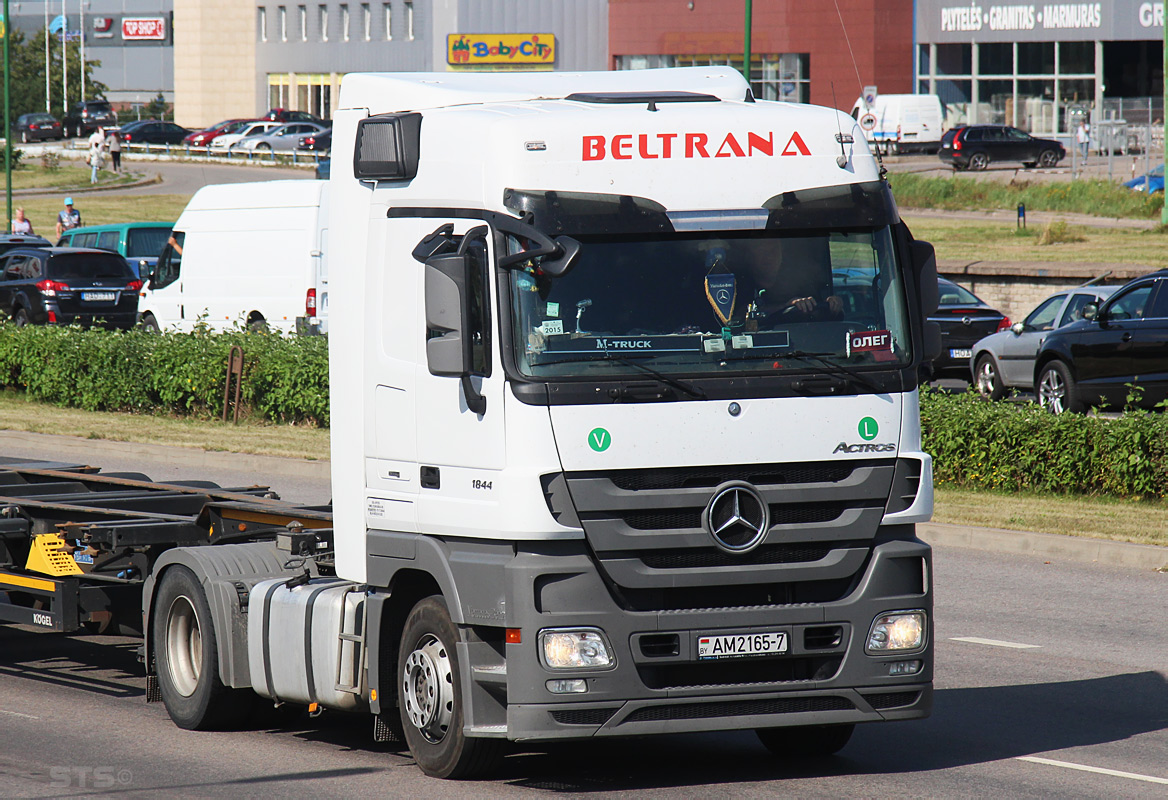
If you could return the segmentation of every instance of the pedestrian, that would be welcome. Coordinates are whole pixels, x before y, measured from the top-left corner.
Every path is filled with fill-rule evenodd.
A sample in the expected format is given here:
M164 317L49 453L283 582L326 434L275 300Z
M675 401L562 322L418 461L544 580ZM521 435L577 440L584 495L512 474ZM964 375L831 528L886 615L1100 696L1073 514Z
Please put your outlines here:
M11 226L13 234L34 235L34 231L30 221L26 218L22 206L15 209L16 218L12 220Z
M1081 120L1076 133L1076 140L1080 150L1081 157L1086 161L1089 152L1090 136L1090 130L1086 120Z
M58 215L56 226L56 234L59 238L64 231L79 227L82 225L80 212L74 208L72 197L65 197L64 202L65 208Z
M121 154L122 148L119 134L117 130L112 130L109 134L107 140L107 148L111 157L113 171L120 174Z
M91 184L96 184L98 172L102 165L104 150L105 136L103 127L98 127L91 135L88 140L89 148L88 160L91 167Z

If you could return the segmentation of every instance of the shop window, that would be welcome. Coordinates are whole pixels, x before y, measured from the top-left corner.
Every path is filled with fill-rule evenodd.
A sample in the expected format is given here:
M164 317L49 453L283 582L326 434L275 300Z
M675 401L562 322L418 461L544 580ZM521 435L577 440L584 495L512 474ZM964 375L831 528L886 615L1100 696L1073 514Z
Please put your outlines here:
M280 38L282 42L287 42L288 38L287 19L287 10L285 6L278 6L278 12L280 31Z
M1018 47L1018 75L1053 75L1055 71L1054 59L1055 55L1055 44L1051 42L1019 42Z
M930 72L930 46L926 44L918 46L918 75L928 75Z
M985 124L997 124L1014 125L1014 108L1013 85L1012 80L979 80L979 110L977 122Z
M301 41L308 41L308 35L307 6L302 5L298 7L300 27L300 37Z
M362 11L364 40L369 42L371 39L372 27L372 12L370 4L366 3L361 4Z
M968 44L938 44L937 49L937 73L948 75L972 75L972 46Z
M320 33L320 38L322 42L327 42L329 39L328 24L329 18L327 5L322 4L318 6Z
M1012 75L1014 70L1013 43L984 43L979 45L978 52L978 70L980 75Z
M266 8L261 6L257 10L257 26L259 37L261 42L267 42L268 38L267 29L267 23Z
M1095 42L1064 42L1058 44L1059 52L1059 72L1064 75L1073 74L1088 74L1093 75L1095 71Z
M1017 117L1018 127L1033 133L1051 133L1055 131L1054 107L1054 89L1053 80L1018 80Z
M350 39L350 15L349 6L345 4L340 5L341 19L341 31L343 41L348 42Z
M392 41L393 37L392 30L392 7L390 3L387 2L382 4L383 6L384 18L384 33L386 41Z

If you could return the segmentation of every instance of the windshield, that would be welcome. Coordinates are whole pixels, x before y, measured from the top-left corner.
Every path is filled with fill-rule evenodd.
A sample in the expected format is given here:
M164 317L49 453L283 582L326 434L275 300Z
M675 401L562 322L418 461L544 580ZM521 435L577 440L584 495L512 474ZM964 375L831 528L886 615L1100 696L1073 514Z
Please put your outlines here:
M666 374L699 376L730 373L775 374L777 370L822 369L826 366L905 365L911 358L904 290L896 264L890 228L883 225L870 230L810 231L764 230L575 235L582 247L572 271L553 279L530 263L510 271L516 364L523 374L534 378L639 374L647 367ZM522 242L512 239L509 250L518 251Z

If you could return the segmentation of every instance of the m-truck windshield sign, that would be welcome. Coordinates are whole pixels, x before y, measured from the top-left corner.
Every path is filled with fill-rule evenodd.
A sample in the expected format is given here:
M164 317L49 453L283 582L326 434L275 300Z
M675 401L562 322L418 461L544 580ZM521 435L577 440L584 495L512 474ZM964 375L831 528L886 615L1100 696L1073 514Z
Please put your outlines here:
M804 139L797 130L783 136L773 131L748 131L739 133L675 132L603 135L583 135L582 140L582 161L612 160L692 158L731 158L772 157L776 155L776 142L786 142L777 152L779 156L810 156L811 152Z

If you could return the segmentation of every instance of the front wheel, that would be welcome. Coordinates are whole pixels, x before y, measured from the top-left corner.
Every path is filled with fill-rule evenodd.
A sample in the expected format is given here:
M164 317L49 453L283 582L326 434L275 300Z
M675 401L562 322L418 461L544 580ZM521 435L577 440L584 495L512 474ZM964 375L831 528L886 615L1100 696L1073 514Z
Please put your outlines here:
M988 154L979 152L971 155L969 161L969 169L978 171L985 170L990 163L990 158Z
M977 390L982 397L995 401L999 400L1004 396L1005 390L997 369L994 359L988 354L984 354L977 360L975 368L975 378Z
M397 673L398 705L406 742L419 767L429 776L454 779L476 777L490 770L501 757L503 742L496 739L468 738L463 731L464 711L456 646L458 635L443 598L435 594L418 602L407 617L399 646Z
M827 757L836 753L848 743L854 730L853 724L757 729L756 734L761 742L772 754L784 758L798 757L807 758Z
M1041 407L1055 414L1060 414L1068 411L1083 412L1083 405L1077 398L1073 379L1066 365L1058 361L1052 361L1044 366L1039 375L1035 392Z
M164 703L171 718L179 727L190 730L212 730L235 727L251 709L254 696L250 691L229 689L222 682L218 673L217 641L209 605L202 587L194 573L185 567L177 566L166 570L159 585L154 608L151 630L159 685Z
M1040 153L1038 161L1039 166L1043 168L1052 168L1056 166L1059 160L1057 153L1053 150L1045 150Z
M153 333L160 333L160 326L155 316L151 313L148 312L142 316L139 324L143 331Z

